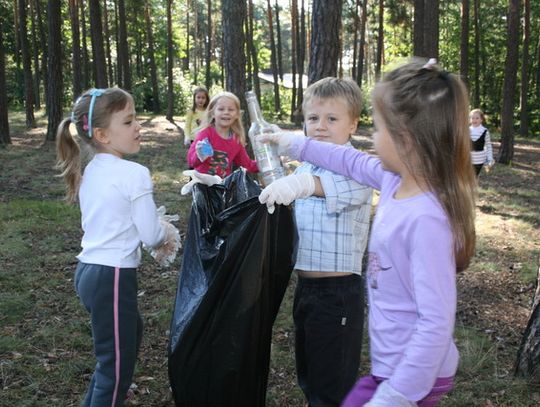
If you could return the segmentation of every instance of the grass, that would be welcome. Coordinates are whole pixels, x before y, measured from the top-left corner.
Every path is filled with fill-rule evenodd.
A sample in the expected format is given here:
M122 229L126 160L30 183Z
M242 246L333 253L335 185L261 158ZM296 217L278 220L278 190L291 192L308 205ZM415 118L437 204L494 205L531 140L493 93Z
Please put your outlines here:
M73 287L73 274L80 245L80 214L78 208L63 201L63 184L54 175L54 147L43 143L45 130L42 126L27 133L24 129L24 114L11 116L14 144L0 151L0 160L3 169L0 173L0 346L0 406L78 406L93 370L94 362L88 316L76 297ZM461 358L455 390L442 402L441 406L534 406L540 404L539 388L512 377L513 364L531 304L539 258L540 198L538 180L539 143L535 141L528 150L519 143L513 167L496 166L488 176L481 176L478 206L478 251L470 269L458 277L460 297L458 308L456 336ZM167 374L167 350L168 333L181 258L177 259L171 268L160 268L145 253L139 272L139 301L145 324L143 344L134 379L138 387L134 405L153 406L172 406ZM185 149L177 129L159 117L146 116L143 150L132 159L150 168L154 180L156 204L166 204L168 212L181 214L180 233L185 234L191 199L180 195L179 190L186 180L183 176ZM267 401L269 407L303 407L303 395L296 383L294 360L294 332L292 319L293 275L274 326L271 365ZM364 339L361 373L369 371L367 333Z

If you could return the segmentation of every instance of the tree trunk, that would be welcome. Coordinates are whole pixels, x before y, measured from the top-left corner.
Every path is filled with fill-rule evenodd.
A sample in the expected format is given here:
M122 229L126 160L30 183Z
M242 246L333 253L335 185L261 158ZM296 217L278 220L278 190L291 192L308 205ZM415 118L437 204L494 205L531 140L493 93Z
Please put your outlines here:
M90 72L89 70L90 64L88 52L87 35L87 27L86 23L84 2L80 0L80 4L81 10L80 10L82 33L82 69L84 89L88 89L90 86Z
M467 84L469 83L469 78L468 80L469 72L468 56L469 50L469 0L462 0L461 5L461 26L460 49L460 72L462 80Z
M537 45L536 62L536 96L539 100L540 98L540 34L539 36Z
M254 90L257 96L258 100L260 100L261 94L260 85L260 81L258 76L259 72L259 66L258 59L257 50L253 41L253 0L248 0L248 15L249 37L248 41L249 47L249 51L251 55L252 66L253 76L253 82Z
M381 70L383 63L384 41L384 0L379 0L378 15L378 28L377 47L377 51L375 71L375 76L377 80L380 76Z
M271 65L274 82L273 84L274 92L274 108L275 112L281 114L280 98L279 93L279 85L277 59L277 53L275 41L274 36L273 24L272 9L271 5L270 0L267 0L267 13L269 32L270 39L271 59Z
M300 117L302 114L301 108L303 101L303 86L304 66L306 50L305 46L307 42L306 37L306 22L305 13L304 0L302 0L301 3L300 21L299 22L300 29L298 43L298 73L300 80L299 79L297 99L298 97L298 103L297 105L300 110L299 115Z
M132 88L132 81L130 65L129 60L129 52L127 40L126 16L125 5L124 0L118 0L119 41L119 52L122 56L122 65L123 81L121 85L124 89L130 91Z
M26 122L26 126L29 128L35 128L36 124L34 116L34 98L30 48L27 33L27 27L26 23L27 19L26 6L26 0L18 0L19 10L19 35L21 47L21 51L23 68L25 104Z
M110 33L107 0L103 0L103 18L105 41L105 48L107 64L108 81L110 85L114 84L114 76L112 60L111 53L111 48Z
M297 105L297 46L299 34L298 31L298 7L297 0L292 0L290 4L291 24L291 49L292 59L291 63L292 69L292 87L291 110L291 115L290 120L296 123L297 121L295 112Z
M279 13L279 6L277 0L275 2L275 14L276 22L277 44L277 62L278 74L281 81L283 81L283 72L282 50L281 27Z
M530 0L524 0L524 23L522 52L521 81L520 104L520 135L523 137L529 137L529 128L528 124L529 120L528 113L528 102L527 102L529 78L529 58L530 24Z
M207 31L206 50L206 54L205 77L205 85L207 89L211 89L211 67L212 45L212 20L211 16L212 12L212 0L207 0Z
M39 37L39 41L41 45L42 56L41 61L41 76L43 79L44 90L45 96L45 100L47 99L48 85L48 76L46 72L46 68L48 65L48 59L47 38L45 34L45 30L42 17L40 1L36 0L35 3L35 7ZM47 110L47 106L45 103L46 108Z
M362 9L362 13L360 25L360 37L358 58L356 82L357 82L358 86L362 87L363 72L364 68L365 40L366 31L367 11L367 6L368 0L363 0Z
M481 33L479 27L479 0L474 0L474 71L475 69L474 78L474 85L473 102L473 106L478 107L480 106L480 37Z
M525 378L530 384L540 384L540 268L539 266L537 277L537 286L533 302L532 310L518 351L514 374L517 376Z
M5 59L3 34L3 30L0 30L0 145L4 145L11 144L11 141L9 127L8 109L7 102L6 75L5 64Z
M61 37L61 3L57 0L48 0L48 10L49 34L48 47L50 52L48 61L49 89L47 94L48 114L48 124L46 140L53 141L56 139L56 131L62 119L63 95L63 84L62 67L63 65Z
M93 67L95 75L95 79L96 87L101 88L108 88L107 80L106 65L103 43L103 28L101 18L101 9L99 0L89 0L90 12L90 24L93 55Z
M172 0L167 0L167 106L166 119L170 121L170 122L174 122L173 114L174 106L174 100L173 77L173 54L172 19Z
M309 65L309 84L313 83L322 78L330 76L336 76L337 72L337 62L339 58L339 52L340 48L339 39L339 34L341 27L341 22L342 0L314 0L312 8L312 18Z
M69 0L69 8L71 24L72 42L72 70L73 102L77 99L82 92L82 82L83 84L81 69L81 60L80 37L80 33L78 9L78 0Z
M517 69L519 38L519 10L520 0L509 0L508 24L507 29L508 34L507 39L507 49L505 65L501 117L501 146L498 159L498 162L504 164L510 164L513 158L514 150L514 125L513 116L515 103L515 99L517 76Z
M351 74L352 78L357 78L357 67L358 45L358 32L360 24L360 15L359 17L360 9L360 0L356 0L355 4L355 8L353 30L354 34L353 35L353 47L352 66L352 70Z
M414 0L414 11L413 38L413 55L423 57L427 56L426 54L424 40L424 32L425 26L424 22L425 18L424 12L425 12L424 4L424 0Z
M246 17L246 4L244 1L230 0L222 0L221 4L223 43L223 59L225 75L225 89L233 93L239 97L244 108L246 107L244 95L245 91L245 66L246 62L245 49L245 39L243 29L243 22Z
M182 68L184 72L189 72L190 62L190 22L191 18L190 14L191 6L191 1L187 0L186 3L186 46L184 51L185 53L185 58L183 58L182 63Z
M157 114L160 112L159 90L158 87L157 70L155 61L154 44L153 32L151 20L150 15L149 5L149 1L145 0L145 16L147 36L148 48L148 55L150 67L151 82L152 86L153 104L153 112Z
M34 83L34 104L36 109L41 109L40 84L40 77L41 77L39 61L39 47L36 30L36 17L35 13L34 0L29 1L30 6L31 20L31 30L32 44L33 54L34 76L33 85Z
M438 59L439 43L439 0L425 0L424 17L425 28L424 29L424 49L427 57Z

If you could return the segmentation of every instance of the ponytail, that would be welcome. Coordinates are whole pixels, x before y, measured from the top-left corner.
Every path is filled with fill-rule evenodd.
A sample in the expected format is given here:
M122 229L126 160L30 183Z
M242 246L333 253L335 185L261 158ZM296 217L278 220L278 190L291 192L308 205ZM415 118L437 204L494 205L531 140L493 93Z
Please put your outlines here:
M71 134L69 127L72 118L65 118L60 124L57 131L56 140L56 145L57 157L56 166L61 172L60 176L62 176L66 184L66 200L71 203L76 202L81 180L81 150L79 144Z

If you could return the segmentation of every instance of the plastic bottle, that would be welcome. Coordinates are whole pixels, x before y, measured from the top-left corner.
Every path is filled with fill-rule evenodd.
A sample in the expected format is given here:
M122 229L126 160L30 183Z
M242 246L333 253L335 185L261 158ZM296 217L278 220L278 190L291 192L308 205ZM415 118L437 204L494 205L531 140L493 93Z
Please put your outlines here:
M277 152L277 146L270 143L263 143L258 140L258 136L262 134L273 133L278 133L282 131L277 125L266 122L263 118L259 104L256 95L252 90L245 93L251 124L248 133L250 141L264 186L268 186L272 182L286 175L285 169Z

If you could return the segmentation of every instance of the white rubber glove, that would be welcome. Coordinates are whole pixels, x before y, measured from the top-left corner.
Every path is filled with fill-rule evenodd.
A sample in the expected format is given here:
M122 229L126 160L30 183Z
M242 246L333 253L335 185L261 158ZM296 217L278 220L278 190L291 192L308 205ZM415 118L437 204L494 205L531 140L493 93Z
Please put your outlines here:
M157 247L150 250L150 255L162 266L168 266L175 260L177 252L181 247L181 239L179 231L175 226L165 220L161 220L161 225L166 228L166 233L165 238L161 245Z
M292 152L292 148L294 144L300 144L305 141L305 136L296 133L286 132L263 134L259 136L261 142L270 142L278 145L278 154L290 156Z
M181 194L184 195L191 193L194 184L201 183L210 186L217 184L219 184L223 181L222 178L217 175L212 175L201 173L195 170L185 170L182 174L192 178L188 183L183 186L181 190Z
M160 206L157 210L158 217L161 224L165 229L165 238L159 246L154 248L150 248L143 244L143 248L149 251L150 255L162 266L168 266L175 260L177 252L181 247L181 237L178 229L173 225L170 222L179 220L179 214L167 215L165 206Z
M214 152L213 148L211 144L208 139L209 138L205 138L205 139L197 141L195 148L196 150L196 154L198 158L201 162L205 161L209 157L213 156Z
M314 194L315 188L315 181L313 175L309 173L301 173L299 174L294 174L278 179L262 190L259 196L259 200L262 204L266 204L268 212L271 214L275 211L275 204L279 204L288 205L298 198L306 198Z
M368 403L364 404L364 407L413 407L418 405L416 403L409 400L402 394L396 390L391 387L388 383L388 381L384 381L378 386L376 391L372 398Z

